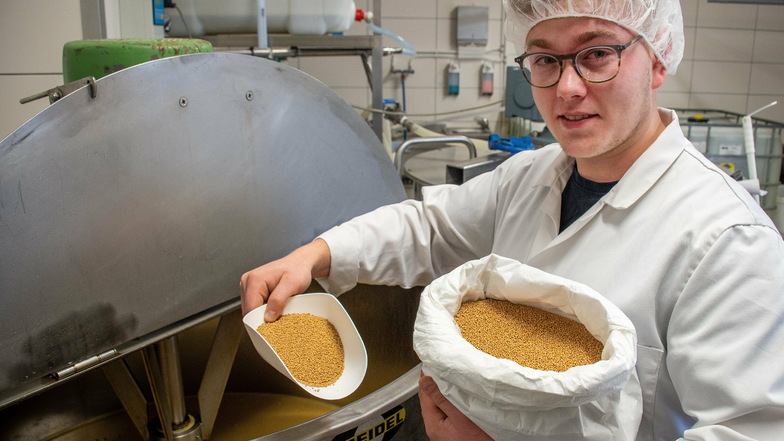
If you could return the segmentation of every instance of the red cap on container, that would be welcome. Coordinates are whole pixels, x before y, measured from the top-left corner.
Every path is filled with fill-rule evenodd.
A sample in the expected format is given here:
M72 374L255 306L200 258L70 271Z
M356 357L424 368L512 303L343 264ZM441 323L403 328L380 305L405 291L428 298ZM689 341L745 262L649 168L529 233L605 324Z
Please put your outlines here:
M364 20L365 16L365 12L363 10L359 9L357 9L355 13L355 21L360 21Z

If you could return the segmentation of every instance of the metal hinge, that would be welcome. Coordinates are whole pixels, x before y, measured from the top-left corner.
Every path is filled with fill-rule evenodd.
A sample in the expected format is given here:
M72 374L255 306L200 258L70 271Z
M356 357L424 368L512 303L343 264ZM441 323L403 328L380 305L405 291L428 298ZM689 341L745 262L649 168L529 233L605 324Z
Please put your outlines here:
M113 349L90 357L74 364L64 369L51 374L54 379L59 380L70 376L88 369L115 357L118 353L116 349Z
M20 99L20 103L24 104L43 98L48 97L51 104L65 96L85 86L90 86L91 99L97 97L97 85L94 77L90 76L79 80L73 81L37 94Z

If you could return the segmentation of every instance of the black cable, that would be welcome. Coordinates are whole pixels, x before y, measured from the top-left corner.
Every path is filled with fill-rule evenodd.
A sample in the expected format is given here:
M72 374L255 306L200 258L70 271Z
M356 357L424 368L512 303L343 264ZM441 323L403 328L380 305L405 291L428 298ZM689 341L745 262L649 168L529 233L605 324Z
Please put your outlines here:
M164 0L164 8L172 8L176 9L184 25L189 38L192 38L192 35L182 12L178 5L171 0Z
M175 9L177 10L185 27L187 33L189 38L192 38L192 35L190 31L186 21L184 18L183 14L180 9L175 3L174 5Z

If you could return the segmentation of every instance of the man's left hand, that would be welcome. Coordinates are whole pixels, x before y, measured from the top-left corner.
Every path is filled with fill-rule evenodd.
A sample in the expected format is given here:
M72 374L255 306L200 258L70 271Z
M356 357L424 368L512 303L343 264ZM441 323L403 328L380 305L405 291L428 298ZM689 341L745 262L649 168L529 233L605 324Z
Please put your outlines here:
M443 396L434 380L428 376L421 376L419 382L419 396L423 418L427 434L431 441L458 441L462 440L483 441L493 441L490 437Z

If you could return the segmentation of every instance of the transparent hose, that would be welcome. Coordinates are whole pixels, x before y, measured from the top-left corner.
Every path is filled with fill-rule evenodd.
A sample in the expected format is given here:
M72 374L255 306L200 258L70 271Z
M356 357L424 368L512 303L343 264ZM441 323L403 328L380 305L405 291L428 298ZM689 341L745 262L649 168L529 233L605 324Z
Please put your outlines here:
M388 30L382 28L375 25L371 22L367 22L368 26L373 32L388 36L390 38L398 42L402 47L402 54L410 56L416 56L416 51L412 45L400 36Z

